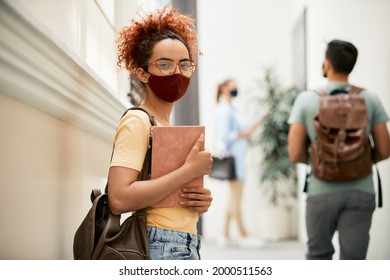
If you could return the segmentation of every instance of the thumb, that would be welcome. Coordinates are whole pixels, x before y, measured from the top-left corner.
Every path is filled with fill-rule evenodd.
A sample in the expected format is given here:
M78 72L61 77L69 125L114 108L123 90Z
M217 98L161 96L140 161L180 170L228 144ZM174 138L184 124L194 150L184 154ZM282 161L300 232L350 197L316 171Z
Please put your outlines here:
M204 149L204 134L202 133L197 140L193 147L195 149L199 151L203 151Z

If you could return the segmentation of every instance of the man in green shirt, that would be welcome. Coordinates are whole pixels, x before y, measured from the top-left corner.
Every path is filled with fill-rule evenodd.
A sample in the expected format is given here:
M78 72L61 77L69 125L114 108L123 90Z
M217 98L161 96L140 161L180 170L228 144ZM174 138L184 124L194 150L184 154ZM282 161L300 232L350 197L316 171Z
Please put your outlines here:
M307 259L332 259L334 252L332 241L336 229L339 233L340 253L340 259L365 259L369 242L369 232L372 217L375 207L375 195L372 174L352 181L342 182L332 182L320 180L311 174L308 181L306 212L306 226L308 237L308 248ZM316 139L313 120L318 108L320 95L317 91L306 91L299 94L292 109L289 120L290 128L288 139L288 151L292 162L309 164L308 144ZM353 69L357 59L358 51L351 43L339 40L334 40L328 43L323 64L323 75L329 80L322 90L331 94L335 91L348 92L352 86L348 81L349 75ZM390 154L390 138L386 123L389 119L377 95L369 90L363 89L359 94L364 97L368 115L367 135L371 136L374 143L374 163L388 158Z

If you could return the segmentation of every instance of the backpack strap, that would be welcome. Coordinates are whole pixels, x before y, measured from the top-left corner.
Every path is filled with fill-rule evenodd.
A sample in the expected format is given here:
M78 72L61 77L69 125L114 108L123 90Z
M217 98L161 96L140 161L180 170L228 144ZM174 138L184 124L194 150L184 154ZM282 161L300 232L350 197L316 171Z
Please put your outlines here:
M348 93L351 94L357 94L363 89L360 87L354 86L353 85Z
M378 208L381 208L383 205L382 192L381 181L379 173L379 171L376 164L375 165L376 172L377 176L378 190Z
M306 173L304 183L303 192L307 193L309 180L310 180L311 170L311 166L309 161L309 157L307 158L306 169ZM308 154L310 152L308 151L312 141L308 135L306 135L306 150Z
M320 96L326 96L330 94L325 90L322 88L318 88L313 90Z
M146 110L140 107L130 107L132 108L128 108L122 115L121 118L122 118L129 112L127 111L134 110L139 110L144 112L148 115L150 122L152 126L156 126L157 124L156 120L155 120L154 116L150 115Z
M308 185L310 178L311 172L310 170L310 166L309 168L307 164L306 169L306 173L304 183L303 192L307 193L308 189Z
M96 200L95 199L101 195L101 190L99 189L93 189L91 192L90 199L92 203Z
M315 89L314 91L318 93L321 96L331 95L335 95L341 93L356 94L360 93L360 92L363 88L355 86L352 86L348 93L346 90L340 89L336 89L330 92L328 92L322 88Z
M132 108L128 108L122 115L120 119L121 119L129 112L127 111L134 110L139 110L144 112L148 115L149 119L150 122L152 126L156 126L157 124L156 120L155 120L154 116L150 115L146 110L140 107L130 107ZM110 162L112 161L113 154L115 145L115 141L114 141L112 150Z
M157 126L157 123L155 118L151 115L144 109L140 107L132 107L130 108L129 108L122 114L121 119L131 110L139 110L144 112L148 115L149 119L150 122L152 126ZM149 172L148 170L150 166L150 163L146 161L150 161L151 157L150 150L150 148L147 153L145 158L144 163L142 170L142 172ZM111 155L110 162L112 161L115 145L115 140L113 143L112 151ZM105 189L105 193L108 193L108 179L106 185ZM142 177L143 178L147 175L143 174Z

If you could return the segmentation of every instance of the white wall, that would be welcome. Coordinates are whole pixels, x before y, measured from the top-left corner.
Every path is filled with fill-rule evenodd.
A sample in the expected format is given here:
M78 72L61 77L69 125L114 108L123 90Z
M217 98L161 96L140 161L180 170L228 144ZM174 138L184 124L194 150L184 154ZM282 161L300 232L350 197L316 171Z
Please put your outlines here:
M302 0L290 1L286 0L270 1L266 0L254 1L249 0L233 1L216 0L214 1L198 0L198 23L200 46L205 55L199 59L199 79L201 122L206 125L208 146L213 149L215 94L217 84L226 78L232 77L237 80L240 92L240 104L246 107L247 112L255 108L253 96L262 94L261 87L255 83L262 77L262 66L276 65L278 76L284 86L290 86L292 82L292 29L303 7L307 6L307 77L308 87L314 87L326 82L321 75L321 66L324 52L327 41L337 38L352 41L358 48L360 53L356 67L351 76L351 82L370 89L377 92L386 110L390 114L390 97L388 93L390 89L390 51L390 35L387 28L390 24L388 13L390 9L390 1L384 0L369 1L365 0L320 0L316 1ZM373 220L368 259L390 259L390 246L386 236L390 230L390 215L386 209L390 200L390 192L386 189L390 182L389 173L384 171L390 170L390 161L388 160L379 164L384 195L384 208L376 210ZM209 179L205 182L209 184L214 196L213 206L205 216L205 238L212 240L220 236L222 229L222 219L227 201L227 185ZM246 183L243 201L243 213L251 235L260 235L262 225L256 224L256 220L259 216L257 205L260 196L256 170L248 170L249 182ZM299 237L302 242L306 241L304 222L304 202L305 196L299 188L300 210L298 214ZM261 150L249 150L248 164L257 164Z
M116 32L114 19L115 1L95 1L91 0L85 1L76 0L64 1L38 0L18 0L20 3L35 20L39 21L62 41L73 51L83 59L104 81L116 94L118 79L116 71L116 49L115 42Z
M111 144L87 132L16 100L5 95L0 90L0 130L2 134L0 142L0 184L2 192L0 199L0 215L2 222L2 231L0 235L0 259L24 259L28 260L41 259L72 259L73 236L75 231L87 212L91 204L88 200L92 187L103 189L108 170Z

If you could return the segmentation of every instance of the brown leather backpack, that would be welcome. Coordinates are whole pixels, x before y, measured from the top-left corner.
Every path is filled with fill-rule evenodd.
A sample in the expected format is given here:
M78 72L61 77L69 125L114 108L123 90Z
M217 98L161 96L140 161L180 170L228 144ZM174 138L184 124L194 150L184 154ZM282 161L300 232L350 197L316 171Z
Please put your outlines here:
M372 160L371 147L369 139L365 129L368 123L368 117L364 97L357 94L362 90L354 85L347 94L343 94L331 95L325 92L320 92L319 108L314 118L314 126L317 137L311 144L310 149L310 153L312 164L312 171L316 177L322 180L340 182L354 180L366 176L372 172Z

